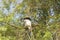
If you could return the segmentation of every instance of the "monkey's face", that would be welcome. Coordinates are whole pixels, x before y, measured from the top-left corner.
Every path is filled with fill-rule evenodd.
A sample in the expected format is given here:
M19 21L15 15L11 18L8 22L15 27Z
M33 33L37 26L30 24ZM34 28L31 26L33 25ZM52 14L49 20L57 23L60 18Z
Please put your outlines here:
M30 26L31 28L31 21L27 19L25 19L24 22L25 26Z

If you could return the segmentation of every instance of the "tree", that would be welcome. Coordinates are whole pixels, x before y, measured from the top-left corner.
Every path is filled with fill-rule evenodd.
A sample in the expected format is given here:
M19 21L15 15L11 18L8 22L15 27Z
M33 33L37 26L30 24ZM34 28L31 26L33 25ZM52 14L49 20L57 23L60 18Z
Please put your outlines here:
M25 32L23 24L23 19L27 14L30 18L31 16L32 22L33 32L34 36L34 40L60 40L59 37L60 39L60 30L59 32L60 28L60 24L59 26L60 22L60 0L22 0L24 1L20 0L22 1L18 0L1 0L0 3L0 39L3 40L23 40L24 34ZM27 36L26 38L28 39Z

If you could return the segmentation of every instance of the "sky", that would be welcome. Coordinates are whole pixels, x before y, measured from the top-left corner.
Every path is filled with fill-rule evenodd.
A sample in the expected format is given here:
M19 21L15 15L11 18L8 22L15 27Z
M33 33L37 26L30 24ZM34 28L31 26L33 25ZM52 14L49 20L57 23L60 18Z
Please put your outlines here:
M3 9L4 5L2 1L4 0L0 0L0 11L4 11L2 12L6 15L8 15L8 13L12 13L13 12L15 7L15 3L11 3L9 7L9 10L5 8L4 7ZM16 5L17 5L23 2L23 0L16 0ZM18 18L19 16L19 14L15 14L15 17ZM6 0L6 2L7 2L7 1Z
M9 9L10 7L9 12L13 12L15 5L15 3L11 3ZM0 0L0 10L2 7L3 6L5 5L3 3L2 0ZM24 1L22 0L16 0L16 4L22 3ZM7 14L8 14L8 11L5 7L4 9L4 13Z
M3 8L4 4L3 4L2 0L0 0L0 10L2 10L4 14L8 15L8 13L12 13L15 7L15 3L11 3L9 7L10 9L9 10L5 8ZM54 11L53 8L50 8L50 13L52 17L54 15ZM16 0L16 5L17 5L23 2L23 0ZM15 18L19 18L20 15L19 14L15 14ZM49 20L52 21L52 20L53 19ZM6 2L7 2L7 1L6 0Z

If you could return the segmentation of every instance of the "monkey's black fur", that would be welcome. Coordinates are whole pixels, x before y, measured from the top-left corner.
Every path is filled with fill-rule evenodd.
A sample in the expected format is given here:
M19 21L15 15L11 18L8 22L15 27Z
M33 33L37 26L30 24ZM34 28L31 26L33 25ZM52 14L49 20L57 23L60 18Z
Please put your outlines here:
M27 17L25 19L24 17L24 21L26 19L31 20L31 18Z

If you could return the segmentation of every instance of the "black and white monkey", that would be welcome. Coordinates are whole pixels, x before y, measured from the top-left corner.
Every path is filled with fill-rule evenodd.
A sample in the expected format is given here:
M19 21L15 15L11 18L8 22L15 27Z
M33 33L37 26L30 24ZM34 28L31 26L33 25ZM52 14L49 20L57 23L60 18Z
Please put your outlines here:
M32 23L30 18L29 17L25 17L27 18L24 18L24 22L25 28L31 38L32 34Z
M27 18L24 18L24 23L25 27L29 29L31 31L32 30L31 19L29 17L25 17Z

